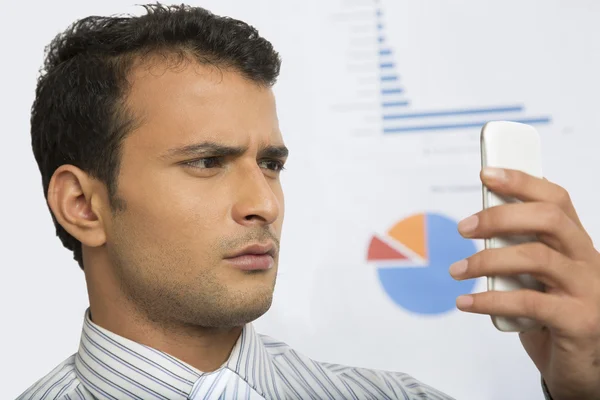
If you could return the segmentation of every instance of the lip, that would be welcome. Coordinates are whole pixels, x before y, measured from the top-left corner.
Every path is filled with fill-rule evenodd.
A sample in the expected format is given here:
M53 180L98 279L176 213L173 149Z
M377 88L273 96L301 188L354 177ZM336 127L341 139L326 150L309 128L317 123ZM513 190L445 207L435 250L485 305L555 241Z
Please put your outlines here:
M225 259L236 268L247 271L266 270L273 268L276 249L274 242L270 242L265 244L254 244L243 249L225 258Z
M255 244L248 246L232 255L225 257L229 259L249 255L268 255L274 258L275 254L275 246L273 242L262 244Z

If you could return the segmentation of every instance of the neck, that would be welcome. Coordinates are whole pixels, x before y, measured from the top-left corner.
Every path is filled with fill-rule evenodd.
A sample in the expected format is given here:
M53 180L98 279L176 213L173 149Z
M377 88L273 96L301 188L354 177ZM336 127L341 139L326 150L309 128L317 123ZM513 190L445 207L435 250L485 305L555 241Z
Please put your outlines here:
M93 267L86 271L91 320L97 325L111 332L120 336L168 354L203 372L210 372L218 369L225 363L242 332L243 327L225 328L208 328L183 324L177 324L172 322L168 324L154 321L136 307L117 289L120 285L116 281L111 284L99 284L94 277ZM103 280L107 280L107 274L103 274Z
M179 330L176 326L168 327L157 327L155 323L139 316L133 316L131 312L126 312L122 306L109 309L97 304L90 304L91 318L95 324L107 330L120 336L168 354L203 372L211 372L221 367L228 359L243 329L240 327L221 330L197 327L181 326Z

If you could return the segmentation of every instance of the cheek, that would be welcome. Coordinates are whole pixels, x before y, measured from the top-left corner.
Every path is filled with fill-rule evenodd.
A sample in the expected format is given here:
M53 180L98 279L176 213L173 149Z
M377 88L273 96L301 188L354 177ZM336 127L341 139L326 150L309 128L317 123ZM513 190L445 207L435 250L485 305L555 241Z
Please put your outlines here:
M221 223L226 212L226 202L219 201L218 194L213 189L205 188L198 182L177 181L173 179L160 179L147 180L144 186L152 190L144 190L138 185L128 186L126 195L128 218L136 232L146 237L149 242L170 243L176 243L176 248L187 243L196 247L203 247L219 234L215 231Z
M198 205L193 208L184 208L185 202L162 201L161 196L155 195L150 202L137 199L129 202L126 210L121 216L117 216L118 222L113 233L114 246L122 264L130 266L140 279L159 280L166 282L178 282L184 277L194 276L200 270L208 270L218 263L220 253L216 251L219 235L215 230L217 218L206 213L199 217Z

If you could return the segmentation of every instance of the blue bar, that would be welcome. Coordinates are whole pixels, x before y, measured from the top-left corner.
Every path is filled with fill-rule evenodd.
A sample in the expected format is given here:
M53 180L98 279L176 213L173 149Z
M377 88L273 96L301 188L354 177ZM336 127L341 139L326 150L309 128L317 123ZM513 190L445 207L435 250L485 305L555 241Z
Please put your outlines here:
M396 102L383 102L382 105L384 107L394 107L403 106L407 106L409 105L409 101L398 101Z
M404 92L402 88L393 88L391 89L383 89L381 90L381 94L385 95L390 94L396 94Z
M425 131L448 130L475 128L482 128L488 121L479 121L481 122L466 123L442 125L437 125L415 126L409 127L387 128L383 130L385 134L394 133L421 132ZM547 117L545 118L529 118L517 120L512 120L510 121L533 125L536 124L545 124L550 123L551 119Z
M379 54L382 55L391 55L391 53L392 53L390 49L383 49L379 51Z
M382 12L381 9L377 9L376 14L378 16L382 16Z
M378 39L379 43L383 43L384 42L384 38L385 37L382 36L378 37Z
M389 75L385 76L381 76L381 81L397 81L399 79L397 75Z
M497 107L470 109L439 111L422 112L403 114L384 115L383 120L399 119L404 119L428 117L440 117L462 115L471 115L493 113L497 113L520 112L524 110L523 106L501 106Z
M380 64L380 68L394 68L394 63L390 63L392 62L388 63L382 63Z
M379 23L377 26L378 30L382 30L384 29L383 24Z

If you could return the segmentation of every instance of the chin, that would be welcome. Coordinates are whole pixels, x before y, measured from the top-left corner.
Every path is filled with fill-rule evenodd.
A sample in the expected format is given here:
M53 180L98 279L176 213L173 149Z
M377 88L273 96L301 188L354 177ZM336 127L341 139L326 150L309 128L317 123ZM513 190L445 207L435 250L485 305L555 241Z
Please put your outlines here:
M246 310L252 314L264 314L271 307L273 299L274 289L273 282L265 282L261 284L255 284L251 286L247 285L237 292L233 291L230 293L237 293L232 295L232 303L235 304L235 308L242 310Z
M225 308L218 318L215 324L220 327L239 327L255 321L266 313L271 308L273 296L272 292L252 292L246 293L241 296L231 300L229 306Z

